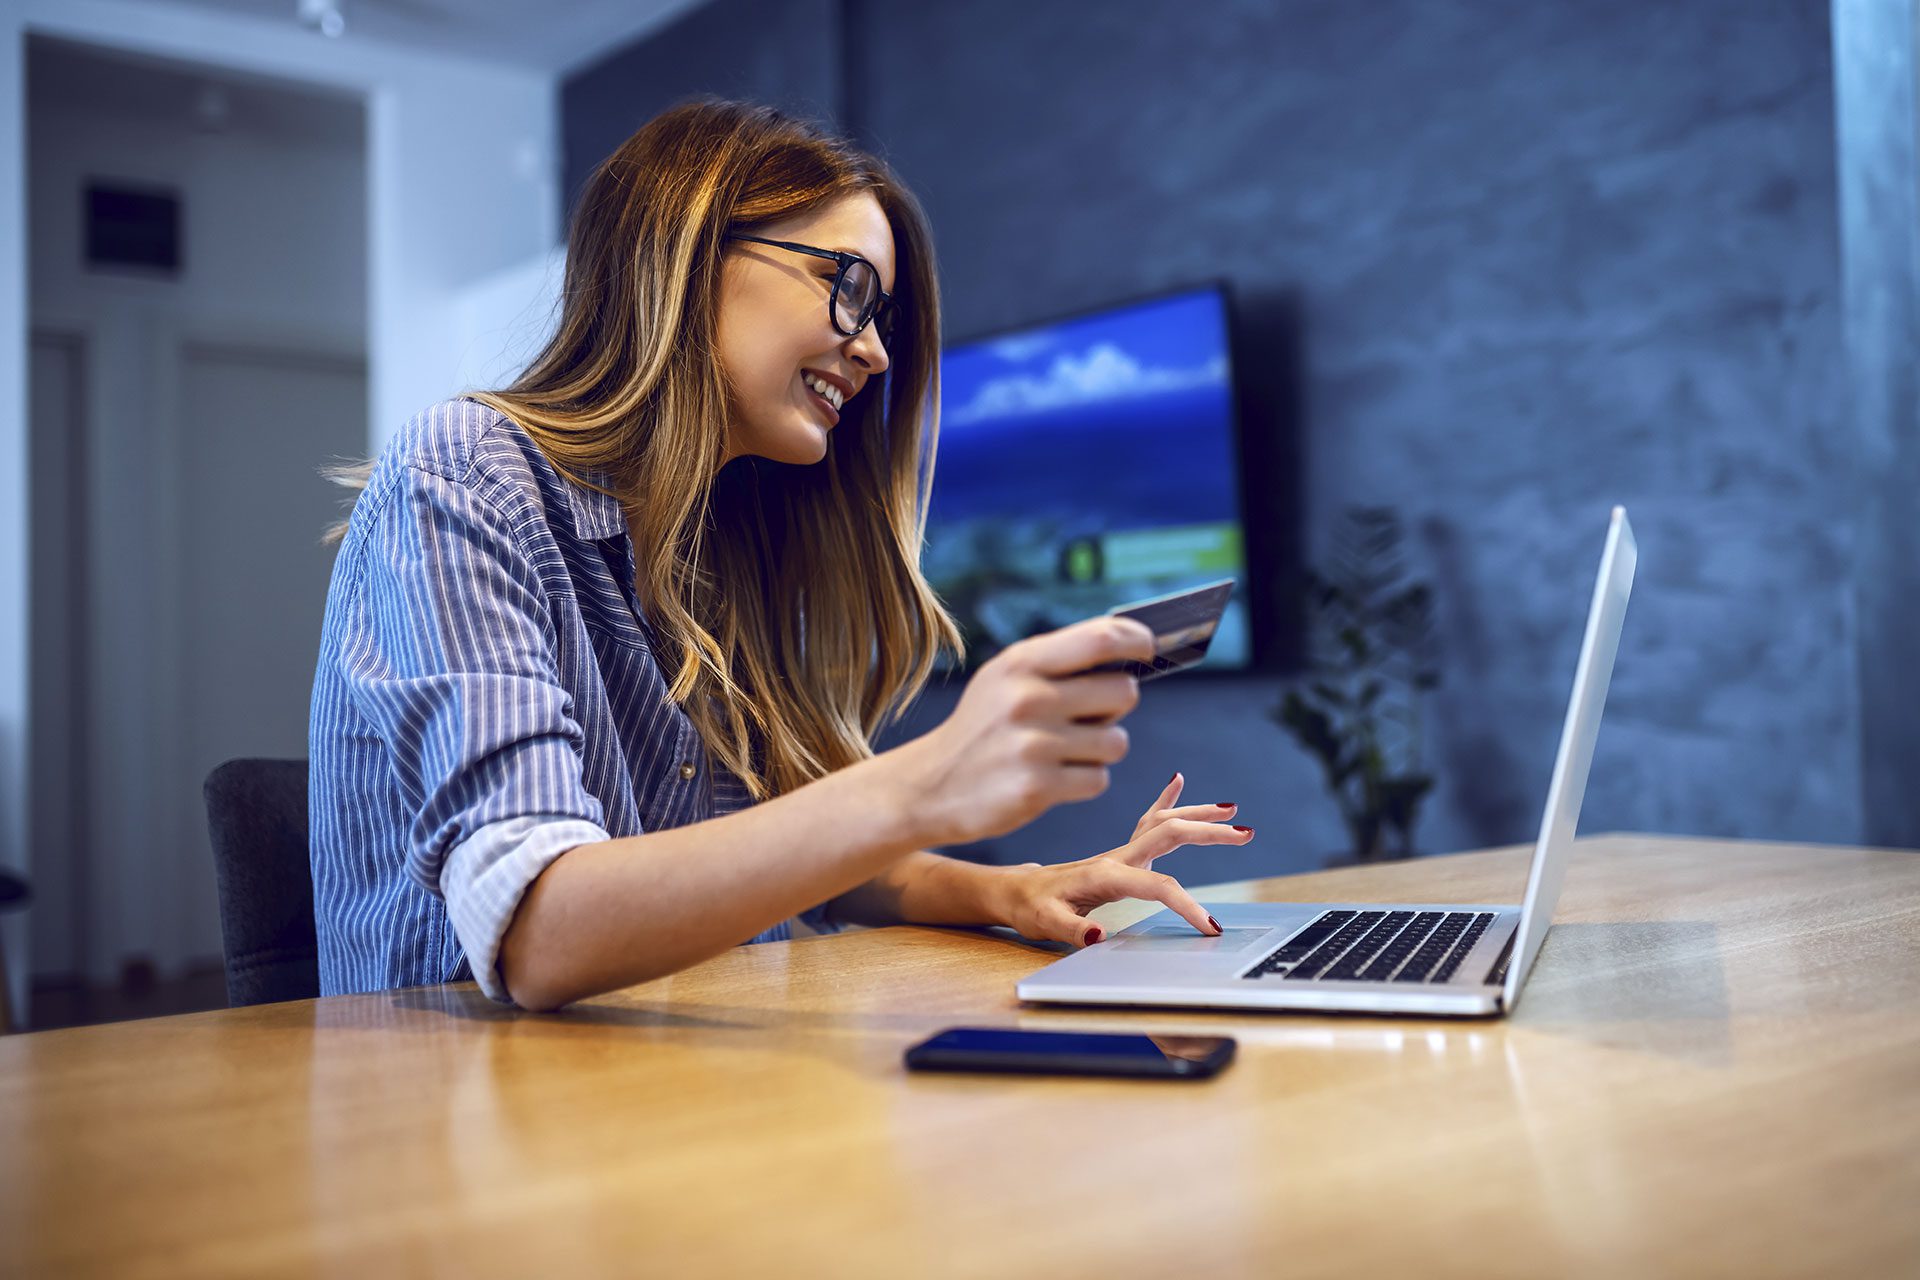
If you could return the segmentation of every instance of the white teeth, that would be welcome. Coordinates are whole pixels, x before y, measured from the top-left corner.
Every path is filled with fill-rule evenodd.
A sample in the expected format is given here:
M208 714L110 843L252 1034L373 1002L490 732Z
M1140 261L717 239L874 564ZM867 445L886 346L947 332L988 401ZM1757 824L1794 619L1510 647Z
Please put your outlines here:
M844 395L838 388L810 374L803 373L803 379L808 386L828 400L838 413L844 402Z

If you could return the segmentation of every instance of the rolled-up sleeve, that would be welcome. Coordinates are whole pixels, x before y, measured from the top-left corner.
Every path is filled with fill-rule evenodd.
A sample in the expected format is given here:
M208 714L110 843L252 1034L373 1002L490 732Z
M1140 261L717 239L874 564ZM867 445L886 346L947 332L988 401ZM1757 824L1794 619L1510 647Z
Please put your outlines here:
M407 834L405 861L410 878L438 894L449 851L490 825L525 815L604 826L603 806L582 784L584 736L556 670L555 633L542 578L516 532L516 520L479 491L419 466L407 466L368 529L360 623L341 656L350 695L389 748L395 778L414 816Z
M595 825L580 820L529 815L490 824L452 848L443 871L442 886L450 920L479 986L492 1000L511 1003L512 998L498 967L500 946L526 891L550 864L570 849L611 838L608 833Z

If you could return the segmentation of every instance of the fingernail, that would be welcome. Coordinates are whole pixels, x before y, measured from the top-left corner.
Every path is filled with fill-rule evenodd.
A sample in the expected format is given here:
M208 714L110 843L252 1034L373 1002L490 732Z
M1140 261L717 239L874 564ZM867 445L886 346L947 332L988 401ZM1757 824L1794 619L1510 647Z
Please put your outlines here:
M1207 920L1217 934L1223 933L1223 929L1219 924L1216 919L1209 915Z
M1233 809L1237 808L1237 804L1233 802L1217 802L1215 807L1226 809Z
M1084 945L1092 945L1102 941L1104 934L1103 930L1096 926L1088 931L1085 937Z
M1250 836L1254 834L1254 829L1249 826L1239 825L1234 825L1232 829L1246 834Z
M1180 774L1176 771L1169 779L1169 785L1178 780Z

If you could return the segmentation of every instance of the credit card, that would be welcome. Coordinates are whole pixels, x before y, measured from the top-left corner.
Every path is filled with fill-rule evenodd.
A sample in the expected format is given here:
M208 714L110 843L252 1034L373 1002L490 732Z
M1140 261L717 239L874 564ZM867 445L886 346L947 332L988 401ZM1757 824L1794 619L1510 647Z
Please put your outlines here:
M1156 651L1151 665L1130 659L1093 667L1091 671L1126 671L1143 682L1195 666L1205 657L1234 587L1234 579L1226 579L1109 609L1109 616L1129 617L1145 624L1155 633Z

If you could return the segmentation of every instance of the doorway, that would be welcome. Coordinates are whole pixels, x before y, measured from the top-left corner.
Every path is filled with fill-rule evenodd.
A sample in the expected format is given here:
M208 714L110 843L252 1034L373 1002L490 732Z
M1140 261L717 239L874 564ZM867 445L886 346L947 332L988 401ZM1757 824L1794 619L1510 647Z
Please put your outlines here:
M367 188L364 102L338 92L36 36L26 41L33 489L33 908L31 1026L218 1004L221 936L200 784L211 765L237 755L304 756L310 686L332 555L319 539L343 508L321 469L367 452ZM101 190L160 201L173 211L171 254L150 251L164 225L120 225L139 252L115 256L98 220ZM127 1002L161 989L160 1003Z

